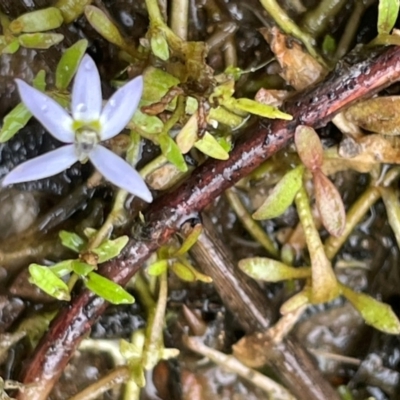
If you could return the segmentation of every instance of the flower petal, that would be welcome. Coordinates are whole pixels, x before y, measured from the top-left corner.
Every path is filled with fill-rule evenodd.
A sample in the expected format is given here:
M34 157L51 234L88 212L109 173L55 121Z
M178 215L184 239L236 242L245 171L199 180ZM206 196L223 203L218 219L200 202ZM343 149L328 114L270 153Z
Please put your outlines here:
M74 145L67 145L25 162L19 165L10 172L5 177L1 182L2 186L18 183L32 181L49 177L54 175L68 168L77 161L77 154L76 156Z
M45 94L27 84L27 83L19 79L15 79L21 99L24 104L33 115L48 131L52 135L61 142L68 143L72 143L75 136L72 127L73 120L69 114L54 100Z
M98 70L93 60L89 55L85 55L82 59L75 77L72 93L71 108L73 119L84 122L91 122L99 119L102 106L102 95L100 78Z
M89 158L97 170L109 181L115 185L148 202L152 202L152 196L143 179L135 169L120 157L111 151L100 145L99 145L90 153Z
M106 140L112 138L122 130L131 119L138 106L143 90L143 78L139 76L118 89L108 101L105 106L101 114L100 120L101 124L100 136L101 140Z

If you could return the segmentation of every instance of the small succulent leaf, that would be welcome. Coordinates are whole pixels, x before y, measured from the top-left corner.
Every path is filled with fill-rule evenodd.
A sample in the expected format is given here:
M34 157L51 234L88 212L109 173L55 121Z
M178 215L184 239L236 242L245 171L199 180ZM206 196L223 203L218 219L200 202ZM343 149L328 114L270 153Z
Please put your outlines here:
M198 116L197 112L191 116L186 123L182 128L176 137L176 142L182 154L186 154L191 150L195 143L197 139L198 125Z
M49 177L61 172L73 165L77 160L74 145L67 145L27 161L19 165L6 175L2 182L2 186L6 186L12 184L37 180Z
M254 219L259 220L275 218L283 214L292 203L297 193L302 185L302 181L304 170L304 166L299 166L284 175L282 179L276 185L263 203L252 216Z
M159 145L163 154L167 159L167 160L173 164L182 172L187 172L187 166L183 156L174 140L167 134L163 134L158 136Z
M102 96L100 76L96 65L91 57L86 54L83 57L79 65L74 81L71 99L71 109L74 120L90 123L99 119L102 107Z
M73 260L72 265L72 270L78 275L84 277L82 276L86 276L96 268L94 265L90 265L86 263L82 262L78 260Z
M125 190L149 203L152 202L152 196L143 179L137 171L120 157L111 151L100 145L98 145L89 155L90 160L98 171L109 181L120 188Z
M93 0L59 0L53 5L61 11L64 21L67 24L71 23L83 14L85 6L90 4Z
M389 224L394 232L395 236L398 246L400 246L400 204L397 191L393 188L380 187L379 190L385 205L387 215Z
M27 33L19 36L18 38L19 44L23 47L33 49L47 49L54 45L58 44L64 39L64 35L56 33Z
M63 18L60 10L54 7L49 7L49 8L38 10L21 15L10 23L9 28L15 35L21 32L31 33L32 32L41 32L59 28L63 22Z
M324 54L333 56L332 55L335 53L337 46L337 44L334 38L334 37L329 34L325 35L322 45L322 49Z
M191 282L195 282L196 280L195 274L194 274L192 270L185 265L177 261L173 262L170 268L178 277L184 281Z
M280 308L280 313L283 315L293 312L303 305L310 304L311 292L311 290L308 286L301 291L290 298L283 303Z
M152 35L150 40L150 44L153 54L157 57L166 62L169 58L169 50L168 43L162 31L158 31Z
M296 129L294 138L297 151L300 158L303 163L306 167L312 171L318 169L322 167L323 159L323 149L322 144L317 134L313 128L303 125L299 125Z
M15 79L22 101L35 118L47 129L50 134L60 141L66 143L73 143L75 136L74 132L72 128L73 121L70 115L54 100L45 94L32 87L20 79Z
M5 47L3 47L0 53L1 54L14 54L20 47L19 41L18 38L14 38L16 39L10 41Z
M312 275L312 288L311 301L314 303L321 303L330 301L339 295L339 287L331 263L327 257L320 237L315 225L311 211L308 197L304 188L302 187L297 194L295 200L297 209L301 224L303 228L311 261Z
M162 70L152 67L150 67L145 70L143 75L144 79L144 87L143 91L142 100L145 105L154 103L159 102L162 98L168 91L172 87L177 86L180 82L179 80L170 74Z
M60 278L69 274L73 271L72 266L72 264L74 260L64 260L49 267L50 270L56 275Z
M45 70L40 70L32 81L33 87L43 92L45 91L46 87L46 74Z
M99 264L107 261L119 255L130 239L126 235L117 238L113 240L107 240L100 245L96 248L91 251L98 255L98 262Z
M265 118L274 119L292 120L292 116L279 110L278 108L269 105L263 104L253 100L245 98L241 98L239 99L233 99L233 107L242 111L248 112L255 115L258 115Z
M32 114L26 107L23 103L20 103L15 107L4 117L3 124L0 131L0 143L6 142L12 138L17 132L27 124L29 120L32 116Z
M326 229L332 236L339 237L344 231L346 223L346 215L344 205L340 194L332 182L325 176L321 170L318 169L313 172L313 178L316 202L317 207L323 224Z
M117 284L106 278L94 272L90 272L84 279L85 286L94 293L109 302L113 304L131 304L135 301L134 297Z
M164 125L160 118L142 113L139 108L137 109L132 119L132 122L137 130L144 135L155 135L161 133L162 129L163 129Z
M96 235L97 231L97 230L93 228L92 228L89 227L85 228L83 232L85 236L87 239L91 239Z
M168 266L168 260L164 260L159 260L152 264L147 268L147 273L151 276L158 276L165 272L167 270Z
M121 48L125 48L129 47L117 28L110 20L105 13L95 6L87 5L84 10L85 15L92 27L102 36L108 41L113 44Z
M76 72L85 53L88 46L88 41L85 39L81 39L68 48L63 54L56 68L56 82L55 82L57 89L62 90L66 90Z
M183 277L178 275L178 273L187 274L188 277L190 277L189 271L193 274L194 280L199 281L206 283L210 283L213 281L212 278L204 274L203 274L196 269L189 263L185 257L178 257L178 260L174 263L177 264L176 269L172 268L175 273L182 279L185 280ZM176 270L180 270L177 274Z
M86 245L86 241L78 235L76 233L63 230L59 231L59 236L61 240L62 245L77 253L80 253Z
M359 293L355 292L346 286L341 285L342 293L343 295L361 315L366 323L367 324L385 333L398 335L400 332L400 322L396 315L388 304L383 303L363 293Z
M107 140L113 137L122 131L131 119L137 108L143 91L143 76L138 76L121 87L115 92L107 102L101 114L100 119L101 126L100 135L102 140Z
M229 154L219 143L209 132L206 132L204 136L193 145L203 153L214 159L225 160L229 159Z
M268 282L277 282L285 280L308 278L311 276L311 268L305 267L295 268L284 264L278 261L268 258L254 257L240 260L238 265L241 270L254 279L261 280Z
M37 286L43 291L56 299L61 300L70 301L70 295L68 286L52 271L48 267L36 264L32 264L29 266L29 270L30 276L29 281L33 284Z
M197 241L202 232L202 226L203 225L199 224L192 229L190 233L184 240L180 248L175 252L173 254L174 257L180 256L188 252L191 248Z
M378 13L378 34L389 34L393 28L396 22L399 11L400 1L398 0L379 0Z

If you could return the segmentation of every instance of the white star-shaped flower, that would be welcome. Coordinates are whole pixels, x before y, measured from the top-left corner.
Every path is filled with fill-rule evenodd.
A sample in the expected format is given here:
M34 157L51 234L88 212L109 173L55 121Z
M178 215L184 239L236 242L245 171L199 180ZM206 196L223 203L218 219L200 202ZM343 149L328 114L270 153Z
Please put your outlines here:
M21 164L6 175L2 182L3 186L11 184L36 180L54 175L68 168L78 161L85 162L89 159L95 167L108 181L148 202L152 202L152 196L144 181L137 171L125 161L107 148L103 147L100 143L117 135L127 124L137 109L143 90L143 77L137 77L118 89L102 109L102 97L100 77L96 65L89 55L84 55L75 77L71 98L71 115L55 101L45 94L30 86L22 80L16 79L17 86L22 101L37 120L57 139L66 145Z

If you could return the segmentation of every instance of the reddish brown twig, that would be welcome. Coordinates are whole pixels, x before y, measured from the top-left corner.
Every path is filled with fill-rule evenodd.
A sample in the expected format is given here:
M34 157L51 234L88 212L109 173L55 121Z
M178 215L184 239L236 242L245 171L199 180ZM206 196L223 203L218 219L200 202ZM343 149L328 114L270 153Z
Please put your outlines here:
M285 145L292 138L296 125L303 124L318 127L325 125L335 114L352 102L375 93L400 78L400 47L391 47L363 62L350 67L341 64L323 83L296 95L284 104L284 110L293 115L293 121L271 120L259 120L247 129L247 133L232 151L229 160L225 161L210 160L195 170L185 183L175 190L156 200L145 212L146 224L146 234L139 240L130 240L124 254L102 266L101 273L119 283L124 284L130 279L154 250L167 241L180 227L183 222L195 215L225 190L247 175L265 160ZM63 370L80 341L89 331L96 318L105 310L106 303L84 289L65 309L61 310L37 348L25 371L23 378L24 383L37 382L40 386L20 394L19 399L30 400L46 399L51 389Z

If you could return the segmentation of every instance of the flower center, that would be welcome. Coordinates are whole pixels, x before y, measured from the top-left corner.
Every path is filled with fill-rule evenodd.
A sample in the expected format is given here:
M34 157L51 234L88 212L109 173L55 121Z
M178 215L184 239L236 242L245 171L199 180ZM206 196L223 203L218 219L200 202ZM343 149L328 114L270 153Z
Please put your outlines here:
M99 143L99 139L97 133L93 130L87 127L83 127L76 131L75 140L74 145L75 143L75 150L79 161L83 163L87 161L90 153L95 147Z

